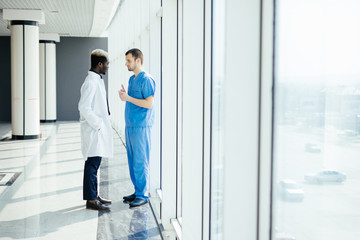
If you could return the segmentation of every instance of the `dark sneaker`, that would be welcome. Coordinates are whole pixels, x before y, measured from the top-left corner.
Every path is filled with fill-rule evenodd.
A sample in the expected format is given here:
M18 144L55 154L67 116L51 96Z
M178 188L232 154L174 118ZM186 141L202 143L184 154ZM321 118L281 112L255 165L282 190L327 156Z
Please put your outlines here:
M138 207L147 203L148 203L148 200L146 200L141 198L137 198L130 203L130 208L137 207Z
M135 200L136 199L136 195L134 194L130 194L132 195L124 196L123 199L124 199L123 203L128 204Z

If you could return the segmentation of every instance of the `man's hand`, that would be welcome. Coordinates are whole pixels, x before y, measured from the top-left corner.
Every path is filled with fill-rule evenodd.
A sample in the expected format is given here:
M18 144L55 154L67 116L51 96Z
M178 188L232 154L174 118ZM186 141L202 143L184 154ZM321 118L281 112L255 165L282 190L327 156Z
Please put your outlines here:
M128 99L128 95L122 83L121 87L122 85L122 89L118 91L120 99L123 101L127 101Z
M122 89L118 91L120 99L123 101L126 101L134 104L140 107L147 108L147 109L151 109L154 101L154 96L149 96L148 98L144 99L137 99L132 97L128 95L123 85L122 84Z

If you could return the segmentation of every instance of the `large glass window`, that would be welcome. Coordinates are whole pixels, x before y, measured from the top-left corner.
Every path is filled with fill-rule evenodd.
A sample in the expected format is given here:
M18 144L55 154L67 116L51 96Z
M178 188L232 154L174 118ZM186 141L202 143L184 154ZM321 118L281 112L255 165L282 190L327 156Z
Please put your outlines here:
M353 0L306 0L300 1L278 0L276 4L275 58L274 155L273 198L273 235L273 239L326 240L331 239L336 240L340 239L353 240L360 239L360 160L360 2Z

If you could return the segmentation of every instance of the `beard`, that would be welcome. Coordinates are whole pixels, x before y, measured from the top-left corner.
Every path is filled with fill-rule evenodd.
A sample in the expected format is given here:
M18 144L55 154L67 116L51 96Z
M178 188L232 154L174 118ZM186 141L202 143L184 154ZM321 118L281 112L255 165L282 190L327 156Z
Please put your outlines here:
M101 68L99 72L104 75L106 75L107 69L102 68L102 70Z

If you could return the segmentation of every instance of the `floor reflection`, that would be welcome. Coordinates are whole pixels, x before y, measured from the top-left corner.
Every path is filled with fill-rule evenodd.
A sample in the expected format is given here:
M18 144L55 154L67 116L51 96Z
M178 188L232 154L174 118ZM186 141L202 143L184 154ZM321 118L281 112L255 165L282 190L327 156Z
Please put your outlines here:
M148 239L149 237L148 220L148 209L144 208L138 208L134 210L131 220L129 228L129 232L130 234L128 237L129 240L138 239Z
M133 213L132 216L129 228L129 233L128 240L144 240L149 239L156 236L159 236L159 230L155 227L149 229L148 224L149 226L149 217L152 217L152 213L150 212L148 207L138 207L140 208L135 208Z

